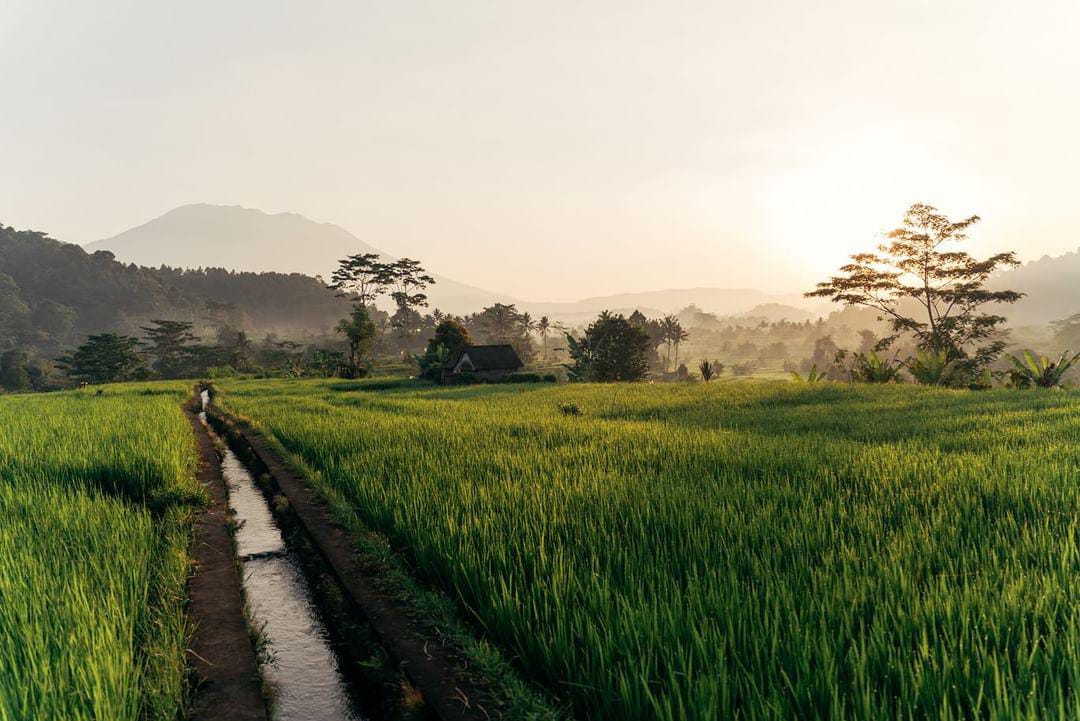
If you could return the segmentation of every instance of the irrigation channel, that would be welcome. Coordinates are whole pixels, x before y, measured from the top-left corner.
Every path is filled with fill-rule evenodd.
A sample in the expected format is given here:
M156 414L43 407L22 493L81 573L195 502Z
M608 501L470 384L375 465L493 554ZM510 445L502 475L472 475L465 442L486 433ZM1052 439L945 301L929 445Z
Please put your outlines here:
M234 515L236 552L242 568L242 586L249 614L249 623L257 638L260 672L268 689L270 718L276 721L364 721L366 717L361 708L361 695L344 672L348 665L347 658L331 637L296 549L288 543L272 512L268 501L249 470L231 449L225 446L221 465L227 488L229 506ZM210 395L203 390L200 419L213 434L205 415Z

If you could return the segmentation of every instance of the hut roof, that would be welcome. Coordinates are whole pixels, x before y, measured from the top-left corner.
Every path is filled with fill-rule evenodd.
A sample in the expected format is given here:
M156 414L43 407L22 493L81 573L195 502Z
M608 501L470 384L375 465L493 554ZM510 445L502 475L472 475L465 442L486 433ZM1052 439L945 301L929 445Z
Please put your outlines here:
M515 370L524 366L513 347L508 344L497 344L495 345L475 345L465 346L448 361L447 368L456 368L463 356L467 355L469 361L476 371L495 370Z

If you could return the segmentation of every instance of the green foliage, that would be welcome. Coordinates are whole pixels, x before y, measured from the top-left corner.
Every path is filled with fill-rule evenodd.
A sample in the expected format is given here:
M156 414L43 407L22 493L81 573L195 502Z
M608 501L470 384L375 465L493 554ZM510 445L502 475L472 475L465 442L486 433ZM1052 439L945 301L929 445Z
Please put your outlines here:
M433 336L429 340L424 354L414 356L419 368L421 377L437 382L441 380L444 367L452 359L465 347L472 344L469 332L461 321L454 319L447 319L442 321L436 326Z
M8 391L16 392L26 390L31 387L31 379L27 370L28 358L26 352L19 349L13 349L0 354L0 387Z
M191 428L178 407L189 392L184 386L114 387L100 397L84 391L0 397L0 651L0 720L51 719L70 721L172 721L182 715L187 689L186 631L183 612L184 590L189 570L186 552L192 504L200 502L204 494L194 475L196 458Z
M59 359L59 363L65 368L70 377L92 383L103 383L121 381L145 376L146 370L140 352L141 345L137 339L112 333L91 336L69 356Z
M350 317L340 321L336 329L338 333L344 335L348 342L349 351L348 358L348 368L350 377L361 377L367 373L366 359L374 343L377 332L376 326L372 320L366 307L359 304L354 304Z
M979 221L978 215L954 222L930 205L914 204L907 210L902 226L888 233L888 242L879 246L878 253L862 253L851 256L851 263L840 268L843 274L821 283L806 296L825 297L845 305L866 307L878 311L890 324L893 334L877 342L875 350L884 350L903 336L913 337L917 346L933 356L943 352L947 360L953 363L952 376L976 376L1004 350L1004 343L997 336L998 327L1007 320L1002 316L982 311L986 305L1017 302L1023 294L1008 290L988 290L984 284L998 268L1020 265L1012 252L1000 253L983 260L977 260L964 251L955 250L950 246L967 238L967 229ZM911 303L919 309L916 315L908 312Z
M1070 355L1068 351L1064 352L1058 359L1052 361L1044 355L1037 359L1030 350L1025 350L1021 359L1012 354L1008 356L1014 368L1008 373L1011 385L1021 388L1051 388L1060 387L1067 372L1080 361L1080 353Z
M363 306L373 303L379 295L385 292L392 279L389 265L380 261L380 255L372 253L363 253L349 256L338 261L339 267L334 271L329 288Z
M957 361L949 359L947 350L929 351L919 349L913 357L908 359L905 366L916 382L923 385L944 386L953 386L963 379Z
M472 314L464 318L464 324L470 334L479 342L486 344L510 344L522 361L527 363L535 356L529 333L540 327L528 313L519 312L514 304L495 303L486 307L479 313ZM543 333L546 343L546 334L553 326L549 321Z
M874 349L867 352L856 352L853 356L853 362L850 371L851 380L858 382L873 383L888 383L901 381L901 365L880 357Z
M239 272L216 268L185 270L166 268L145 268L117 262L110 252L100 251L90 254L77 245L66 244L34 231L19 231L0 224L0 334L0 350L17 345L52 359L88 336L108 332L135 336L150 319L163 317L197 319L204 326L196 329L201 336L221 326L246 327L256 332L327 327L348 310L348 302L337 297L314 278L296 274Z
M1080 607L1075 602L1080 574L1076 521L1080 511L1076 424L1080 398L1073 392L1038 394L1005 389L971 393L908 385L746 383L397 388L358 394L337 392L340 381L226 383L221 399L227 409L247 417L290 450L343 518L385 534L391 547L407 549L416 575L445 591L530 677L567 703L574 718L673 721L677 719L1069 719L1080 705L1074 671L1080 664ZM565 418L559 407L574 405L581 415Z
M796 371L791 372L792 380L797 383L814 384L824 382L828 380L827 374L819 371L816 365L813 365L804 377Z
M197 374L192 372L192 362L193 346L196 340L192 332L193 323L173 320L152 320L150 325L143 328L148 355L152 358L151 368L162 378L174 379Z
M649 335L641 326L630 321L621 314L615 315L605 311L586 329L583 339L579 340L567 334L568 351L574 364L567 368L575 379L603 382L620 381L639 381L644 379L648 372L648 353L650 345Z
M711 361L707 359L703 359L699 364L699 371L704 382L710 382L713 378L718 377L722 374L725 367L724 364L717 361Z
M400 329L405 340L409 339L416 324L413 319L418 317L418 309L429 306L425 291L429 285L435 285L435 279L429 275L418 261L407 258L402 258L384 266L385 280L393 289L390 294L398 309L395 315L396 324Z
M345 359L344 354L339 351L327 349L318 348L313 350L310 359L307 364L307 371L309 374L323 377L332 377L340 373L345 366Z

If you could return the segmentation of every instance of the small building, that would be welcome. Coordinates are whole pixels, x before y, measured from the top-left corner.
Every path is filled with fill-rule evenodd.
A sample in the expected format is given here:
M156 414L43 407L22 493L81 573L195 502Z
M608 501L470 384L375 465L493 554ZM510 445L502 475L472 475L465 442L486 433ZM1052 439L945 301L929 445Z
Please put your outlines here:
M508 344L499 344L495 345L470 345L464 347L448 360L444 368L443 382L451 382L468 378L483 381L497 381L516 372L523 368L523 363L512 346Z

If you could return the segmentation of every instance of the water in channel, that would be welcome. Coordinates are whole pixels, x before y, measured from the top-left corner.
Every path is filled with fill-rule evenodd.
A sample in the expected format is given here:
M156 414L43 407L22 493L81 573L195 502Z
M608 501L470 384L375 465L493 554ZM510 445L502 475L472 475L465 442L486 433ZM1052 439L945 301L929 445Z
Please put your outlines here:
M260 661L260 671L272 690L271 717L274 721L364 721L340 668L339 659L332 647L325 627L320 619L309 588L298 561L287 546L264 497L247 468L231 450L226 450L221 464L227 487L229 504L238 525L236 536L237 553L242 565L244 591L252 622L261 633L265 650ZM202 397L204 408L209 399L205 391Z

